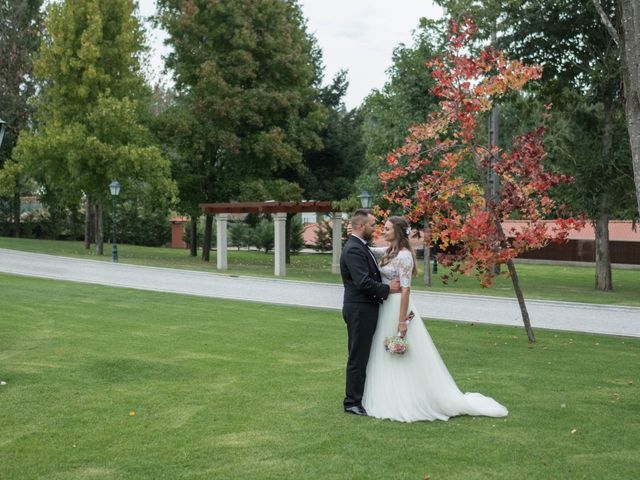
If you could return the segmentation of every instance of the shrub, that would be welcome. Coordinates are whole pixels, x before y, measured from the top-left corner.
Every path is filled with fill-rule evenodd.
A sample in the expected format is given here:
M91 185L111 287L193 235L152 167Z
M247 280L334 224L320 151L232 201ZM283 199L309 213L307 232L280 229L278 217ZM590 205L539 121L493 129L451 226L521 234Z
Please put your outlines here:
M250 241L251 237L251 228L245 222L241 221L242 222L236 222L230 223L229 228L228 236L229 242L228 240L229 245L233 246L240 250L241 247L245 246L249 246Z
M274 226L272 221L265 219L263 219L253 231L251 243L260 250L264 250L267 253L274 248Z
M291 236L289 248L292 253L298 253L305 247L303 234L304 228L300 217L301 216L297 215L293 217L291 225Z

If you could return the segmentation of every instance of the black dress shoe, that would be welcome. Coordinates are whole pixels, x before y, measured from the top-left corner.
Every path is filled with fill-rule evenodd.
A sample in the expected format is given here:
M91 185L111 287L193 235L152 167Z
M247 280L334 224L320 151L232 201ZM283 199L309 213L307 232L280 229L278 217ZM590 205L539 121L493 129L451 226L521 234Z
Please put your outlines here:
M350 406L352 407L347 407L344 409L345 413L349 413L362 416L367 416L367 413L365 409L361 406Z

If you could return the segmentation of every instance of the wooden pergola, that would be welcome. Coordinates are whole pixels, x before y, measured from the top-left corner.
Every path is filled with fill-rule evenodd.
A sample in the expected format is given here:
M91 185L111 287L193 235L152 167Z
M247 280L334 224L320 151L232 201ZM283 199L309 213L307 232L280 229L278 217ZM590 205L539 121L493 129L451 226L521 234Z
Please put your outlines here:
M204 215L216 215L216 226L217 270L227 270L227 251L228 245L227 224L231 214L242 214L253 213L272 214L274 221L274 250L275 254L274 271L275 276L286 276L286 219L288 213L335 213L333 225L332 262L332 273L339 273L339 260L341 252L342 220L341 214L333 209L330 201L284 202L270 201L266 202L242 202L220 203L205 203L199 205Z

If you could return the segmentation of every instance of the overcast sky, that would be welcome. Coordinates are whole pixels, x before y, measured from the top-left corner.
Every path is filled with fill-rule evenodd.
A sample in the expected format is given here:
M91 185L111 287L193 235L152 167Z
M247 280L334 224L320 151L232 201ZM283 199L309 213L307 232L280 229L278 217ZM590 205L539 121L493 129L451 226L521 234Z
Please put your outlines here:
M442 11L429 0L300 0L304 14L308 21L308 30L315 35L322 50L325 68L325 83L329 82L340 68L348 70L349 88L345 100L347 108L357 107L373 88L382 88L386 79L386 71L391 65L392 50L400 43L412 44L412 31L416 28L421 17L438 18ZM167 50L161 46L164 35L160 32L151 32L153 53L151 60L151 69L154 76L159 76L162 63L161 57ZM155 12L154 0L139 0L140 11L143 16L149 16Z

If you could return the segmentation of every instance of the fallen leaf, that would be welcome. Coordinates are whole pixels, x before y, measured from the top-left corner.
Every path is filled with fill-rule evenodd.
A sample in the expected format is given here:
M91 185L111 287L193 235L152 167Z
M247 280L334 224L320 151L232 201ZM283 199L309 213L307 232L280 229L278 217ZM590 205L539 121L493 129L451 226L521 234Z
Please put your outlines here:
M136 412L133 410L129 412L129 416L136 416Z

